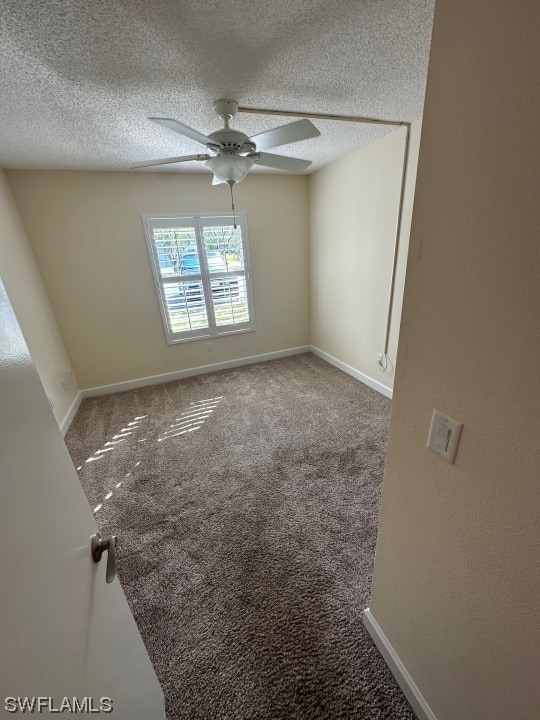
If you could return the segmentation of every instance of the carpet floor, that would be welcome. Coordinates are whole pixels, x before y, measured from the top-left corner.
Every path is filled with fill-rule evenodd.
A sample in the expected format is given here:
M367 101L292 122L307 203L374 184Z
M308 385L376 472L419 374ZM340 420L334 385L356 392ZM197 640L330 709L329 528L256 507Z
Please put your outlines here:
M313 355L306 354L111 395L85 399L65 439L101 531L119 534L118 574L165 694L168 720L332 720L336 719L414 720L414 714L364 628L360 611L368 605L390 408L390 401Z

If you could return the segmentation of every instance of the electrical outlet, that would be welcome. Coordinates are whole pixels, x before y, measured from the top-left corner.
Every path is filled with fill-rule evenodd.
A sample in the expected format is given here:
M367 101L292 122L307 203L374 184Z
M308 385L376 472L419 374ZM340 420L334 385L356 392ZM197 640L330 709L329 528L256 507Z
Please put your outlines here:
M206 352L210 352L212 351L212 347L210 342L206 342L204 346Z
M384 354L382 353L378 353L377 356L377 361L378 365L383 366L383 362Z
M53 397L47 396L51 409L54 410L55 406L54 402L52 398Z

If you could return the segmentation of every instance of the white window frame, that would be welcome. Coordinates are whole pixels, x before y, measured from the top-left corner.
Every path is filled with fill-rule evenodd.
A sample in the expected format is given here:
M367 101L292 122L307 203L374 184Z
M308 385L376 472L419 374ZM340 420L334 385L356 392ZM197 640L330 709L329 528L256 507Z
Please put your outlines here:
M213 225L232 225L234 217L232 213L208 213L200 215L186 214L141 214L151 267L167 343L168 345L253 331L256 329L247 228L246 213L235 213L236 223L241 228L244 270L224 273L209 273L203 241L203 227ZM161 276L158 254L153 233L154 229L171 228L171 221L179 227L195 227L195 232L201 273L190 275L188 280L202 283L209 327L177 332L172 329L166 303L164 285L185 281L185 276L177 275ZM249 317L249 321L241 324L216 326L210 281L224 277L229 278L236 276L245 276Z

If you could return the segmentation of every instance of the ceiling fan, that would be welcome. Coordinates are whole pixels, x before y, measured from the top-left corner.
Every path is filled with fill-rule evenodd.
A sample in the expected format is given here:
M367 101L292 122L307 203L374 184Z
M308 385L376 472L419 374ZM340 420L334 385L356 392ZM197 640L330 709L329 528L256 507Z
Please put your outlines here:
M211 133L207 136L174 119L153 117L148 120L181 134L206 146L208 153L168 158L136 163L131 166L133 169L187 161L203 161L214 175L213 184L226 183L230 186L243 180L250 168L256 163L260 165L290 172L301 172L311 165L310 161L264 152L268 149L319 136L320 132L309 119L299 120L249 137L242 132L229 128L229 122L238 112L238 102L230 99L218 99L213 104L213 109L224 122L224 128Z

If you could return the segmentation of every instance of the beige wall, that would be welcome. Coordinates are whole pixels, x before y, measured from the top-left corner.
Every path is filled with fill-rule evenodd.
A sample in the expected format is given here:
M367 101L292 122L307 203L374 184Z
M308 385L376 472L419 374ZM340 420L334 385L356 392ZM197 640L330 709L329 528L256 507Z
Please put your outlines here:
M540 63L540 5L522 0L513 4L502 0L437 0L394 396L371 604L371 610L439 720L532 720L540 717L540 562L539 500L540 312L538 161L540 156L538 70ZM455 466L449 465L425 447L433 407L465 422Z
M311 344L391 389L393 381L410 226L420 131L420 120L412 125L406 190L397 271L389 350L391 362L387 373L381 373L376 354L384 352L384 346L405 140L405 129L400 129L310 175Z
M234 189L236 209L247 212L257 329L250 333L211 339L211 353L204 350L205 341L196 341L170 346L166 343L141 221L141 213L193 213L230 211L230 197L227 186L211 187L209 174L192 174L25 171L9 171L8 178L23 217L40 271L81 387L86 388L309 344L308 222L307 181L305 177L251 175Z
M54 413L59 424L63 420L78 391L74 377L70 375L71 365L67 355L24 228L10 191L4 171L0 170L0 274L45 390L54 405ZM66 390L62 386L63 381L66 385Z

